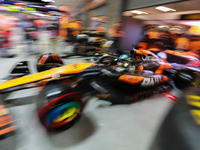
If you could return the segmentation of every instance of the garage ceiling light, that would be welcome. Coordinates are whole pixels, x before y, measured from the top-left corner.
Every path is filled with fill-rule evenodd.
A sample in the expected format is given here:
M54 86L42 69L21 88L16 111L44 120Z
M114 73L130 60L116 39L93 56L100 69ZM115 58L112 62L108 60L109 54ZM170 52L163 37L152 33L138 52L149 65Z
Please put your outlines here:
M140 14L148 14L148 13L141 11L135 10L130 12L133 12L131 13Z
M175 9L167 8L169 7L160 6L158 7L155 8L155 9L166 12L171 11L177 11Z

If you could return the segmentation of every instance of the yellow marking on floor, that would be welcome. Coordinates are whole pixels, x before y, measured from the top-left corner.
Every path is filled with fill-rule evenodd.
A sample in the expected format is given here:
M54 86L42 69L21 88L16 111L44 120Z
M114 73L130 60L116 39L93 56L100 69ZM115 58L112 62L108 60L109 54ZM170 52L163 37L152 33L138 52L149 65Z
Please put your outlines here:
M190 113L197 124L200 125L200 110L190 110Z
M192 105L200 108L200 96L192 95L187 95L186 98L187 103L190 105Z

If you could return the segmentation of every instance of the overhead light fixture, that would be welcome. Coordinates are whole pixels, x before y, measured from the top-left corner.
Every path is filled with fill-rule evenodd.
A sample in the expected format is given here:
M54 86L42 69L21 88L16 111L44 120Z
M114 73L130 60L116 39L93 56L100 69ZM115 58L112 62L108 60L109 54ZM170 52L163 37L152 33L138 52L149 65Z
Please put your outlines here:
M147 13L142 11L134 10L130 12L133 12L131 13L140 14L149 14Z
M155 8L155 9L166 12L171 11L177 11L175 9L167 8L169 7L160 6L158 7Z

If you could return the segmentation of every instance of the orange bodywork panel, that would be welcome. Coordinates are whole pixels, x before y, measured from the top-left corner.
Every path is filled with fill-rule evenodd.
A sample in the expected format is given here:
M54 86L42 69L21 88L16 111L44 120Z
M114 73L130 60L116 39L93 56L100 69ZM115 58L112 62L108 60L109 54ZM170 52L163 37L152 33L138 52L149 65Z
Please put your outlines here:
M169 50L165 50L164 53L173 54L174 52L175 51Z
M62 75L75 74L79 73L83 71L89 66L95 64L93 63L76 63L78 64L74 64L66 65L61 67L55 68L45 71L30 75L29 75L22 77L14 79L4 82L0 84L0 90L1 90L17 86L25 84L42 80L46 79L51 78L57 75Z
M189 56L193 56L199 58L199 55L192 52L187 52L183 53L184 55Z
M158 52L161 50L157 48L151 48L147 50L151 51Z
M155 72L156 75L162 75L166 68L167 69L173 69L173 66L169 64L165 63L163 64L161 64L157 70Z
M141 42L137 45L140 47L143 47L138 49L140 50L146 50L148 47L148 43L146 42Z
M189 56L193 56L199 58L199 55L192 52L180 52L182 53L175 51L170 50L166 50L163 52L170 54L182 57Z
M144 77L140 76L125 75L124 75L120 76L118 80L126 83L134 85L139 83L143 81Z
M168 77L167 76L163 76L162 80L161 81L162 83L166 83L164 82L168 81Z
M139 54L143 55L144 54L149 54L151 53L147 50L136 50L136 53Z

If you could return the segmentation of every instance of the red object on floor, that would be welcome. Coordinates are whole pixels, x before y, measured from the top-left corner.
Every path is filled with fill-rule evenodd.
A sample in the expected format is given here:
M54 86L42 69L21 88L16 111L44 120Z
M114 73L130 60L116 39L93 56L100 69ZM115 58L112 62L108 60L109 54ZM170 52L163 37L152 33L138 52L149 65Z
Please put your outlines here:
M167 98L173 100L171 101L177 102L178 100L178 98L170 93L166 92L160 94Z

